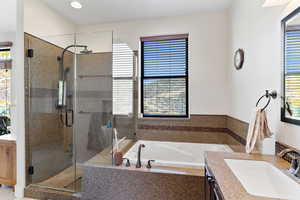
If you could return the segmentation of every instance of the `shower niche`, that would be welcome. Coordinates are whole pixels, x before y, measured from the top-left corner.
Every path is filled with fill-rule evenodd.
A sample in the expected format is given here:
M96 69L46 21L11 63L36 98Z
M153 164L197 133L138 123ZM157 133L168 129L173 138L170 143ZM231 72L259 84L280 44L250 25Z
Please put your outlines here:
M39 37L25 33L25 49L26 55L25 59L26 123L26 159L27 175L26 179L27 185L32 187L53 189L68 192L81 192L81 182L82 166L90 160L96 160L101 165L113 165L113 129L116 128L119 138L134 138L135 127L134 123L133 88L134 66L134 54L130 48L114 38L111 31L102 32L47 36ZM124 94L124 89L120 86L126 86L126 102L121 99ZM123 67L124 51L128 63ZM122 75L122 69L126 69L127 73Z

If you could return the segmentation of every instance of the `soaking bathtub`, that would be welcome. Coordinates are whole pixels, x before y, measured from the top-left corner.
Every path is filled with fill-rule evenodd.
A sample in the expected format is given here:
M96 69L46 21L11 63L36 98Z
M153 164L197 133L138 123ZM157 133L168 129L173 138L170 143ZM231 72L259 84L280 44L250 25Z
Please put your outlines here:
M229 152L233 152L231 148L227 145L219 144L192 143L170 142L153 141L139 140L132 146L124 156L124 158L128 158L131 164L136 164L138 147L141 143L145 145L141 152L141 161L144 167L147 164L148 160L156 160L151 164L154 166L162 166L182 168L191 168L195 169L199 168L201 169L205 167L204 158L204 152L206 151Z

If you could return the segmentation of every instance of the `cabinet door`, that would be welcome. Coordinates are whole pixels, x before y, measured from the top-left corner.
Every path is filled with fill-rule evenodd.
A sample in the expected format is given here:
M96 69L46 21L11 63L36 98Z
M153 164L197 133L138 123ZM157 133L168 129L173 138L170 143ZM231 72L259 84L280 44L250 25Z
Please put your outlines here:
M0 141L0 184L13 185L15 184L15 160L15 156L16 152L15 143L3 142Z
M215 183L213 187L213 200L224 200L222 193L221 193L219 188L217 184Z
M210 189L210 184L209 183L207 173L205 168L205 186L204 184L205 188L205 200L211 200L210 193L211 187Z
M217 183L214 177L209 171L206 167L205 169L205 200L222 200L224 199L222 193L221 193Z

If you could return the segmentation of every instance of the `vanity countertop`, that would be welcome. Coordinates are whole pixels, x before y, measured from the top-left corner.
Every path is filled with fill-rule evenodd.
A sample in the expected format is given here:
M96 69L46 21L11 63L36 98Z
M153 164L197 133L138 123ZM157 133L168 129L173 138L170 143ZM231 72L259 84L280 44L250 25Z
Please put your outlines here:
M215 177L216 180L223 195L225 200L275 200L274 198L270 198L254 196L248 193L247 192L237 178L233 173L226 163L224 159L228 159L251 160L257 160L266 161L271 163L278 168L283 172L300 184L300 181L291 175L286 172L289 167L289 163L282 159L278 157L258 154L251 154L251 155L243 153L232 153L210 152L206 152L205 157L206 164L209 169ZM257 181L259 182L259 177L257 177Z
M0 137L0 141L13 142L17 141L16 140L11 134L7 134L5 135L1 135Z

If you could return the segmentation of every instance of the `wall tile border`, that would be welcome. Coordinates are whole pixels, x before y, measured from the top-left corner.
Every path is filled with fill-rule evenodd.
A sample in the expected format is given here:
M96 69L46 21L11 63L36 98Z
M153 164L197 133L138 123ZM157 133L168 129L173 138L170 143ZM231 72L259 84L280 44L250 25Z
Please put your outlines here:
M275 146L275 151L276 155L282 151L282 150L287 149L292 149L300 153L300 150L285 144L280 142L276 141ZM291 158L289 156L285 156L283 159L289 162L291 162ZM291 153L292 155L294 154L292 153Z
M226 131L227 134L229 135L241 144L244 145L246 145L246 139L242 137L234 132L227 128Z
M161 130L178 131L184 131L201 132L226 132L226 128L222 128L208 127L204 127L186 126L174 126L156 125L149 125L141 124L143 125L138 125L138 129L151 130Z
M221 132L227 134L243 145L246 145L246 139L244 136L247 132L248 123L242 121L234 118L230 116L222 115L191 115L191 118L187 119L179 120L164 120L171 125L167 125L163 124L164 119L159 120L157 119L150 119L144 118L139 120L138 126L138 130L147 130L168 131L174 131L197 132L212 132L217 133ZM210 119L210 124L214 124L216 125L204 126L205 122L205 118ZM199 120L199 123L196 121ZM199 124L199 126L195 126ZM229 122L230 119L230 124Z

